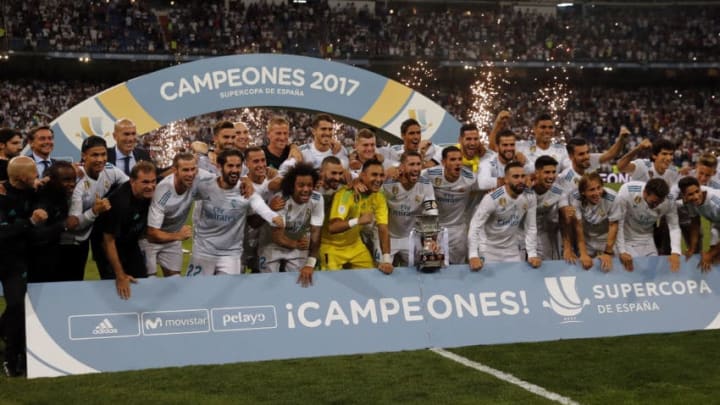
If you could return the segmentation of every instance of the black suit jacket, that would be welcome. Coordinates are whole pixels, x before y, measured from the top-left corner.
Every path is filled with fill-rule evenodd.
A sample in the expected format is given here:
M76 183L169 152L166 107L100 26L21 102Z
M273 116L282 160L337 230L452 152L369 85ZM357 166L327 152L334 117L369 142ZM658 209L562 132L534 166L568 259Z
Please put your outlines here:
M133 151L133 156L136 162L143 161L153 162L147 150L137 147ZM107 152L108 162L114 165L118 165L116 163L117 156L116 155L116 150L114 146L110 148L109 147Z

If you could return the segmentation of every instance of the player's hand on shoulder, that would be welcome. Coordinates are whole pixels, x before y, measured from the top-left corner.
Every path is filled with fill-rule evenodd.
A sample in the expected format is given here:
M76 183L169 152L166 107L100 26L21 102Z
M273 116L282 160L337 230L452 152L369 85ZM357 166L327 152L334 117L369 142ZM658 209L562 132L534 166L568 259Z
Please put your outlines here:
M283 228L285 227L285 223L284 222L283 217L278 215L278 216L273 217L272 222L275 227L279 228Z
M284 208L286 203L285 199L278 195L278 196L273 197L270 201L269 206L270 209L274 211L278 211Z
M254 192L254 186L252 182L249 177L245 176L247 177L241 177L241 180L240 191L244 198L250 198Z

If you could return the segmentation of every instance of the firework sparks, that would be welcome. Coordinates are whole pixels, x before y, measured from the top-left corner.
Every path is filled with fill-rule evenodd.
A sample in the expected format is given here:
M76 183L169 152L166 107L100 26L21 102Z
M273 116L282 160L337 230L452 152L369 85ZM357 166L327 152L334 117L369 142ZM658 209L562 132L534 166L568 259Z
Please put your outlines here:
M432 87L436 81L435 69L430 66L427 61L419 60L413 65L406 65L402 66L401 71L397 73L398 80L405 85L424 94L428 97L434 99L438 96L438 92Z
M153 154L155 163L161 168L170 167L175 154L188 148L188 140L190 137L188 126L185 121L174 121L156 130L144 135L145 143Z
M494 84L494 74L490 71L480 73L478 78L471 86L472 105L469 111L469 120L480 127L485 137L488 129L492 127L494 121L493 104L498 94Z
M493 127L496 115L499 109L506 109L507 107L498 105L502 86L509 84L508 81L496 72L492 70L492 66L488 65L484 70L479 71L476 75L476 81L470 86L471 96L471 106L467 113L467 119L471 122L475 123L481 129L483 141L485 141L489 132Z
M566 74L566 68L559 68L561 71L554 75L551 81L543 87L539 89L538 93L540 97L537 101L540 106L544 106L547 111L552 117L557 129L556 133L557 137L553 142L557 141L562 142L565 136L565 132L562 125L562 121L565 117L568 101L573 92L569 88L568 84L569 78Z

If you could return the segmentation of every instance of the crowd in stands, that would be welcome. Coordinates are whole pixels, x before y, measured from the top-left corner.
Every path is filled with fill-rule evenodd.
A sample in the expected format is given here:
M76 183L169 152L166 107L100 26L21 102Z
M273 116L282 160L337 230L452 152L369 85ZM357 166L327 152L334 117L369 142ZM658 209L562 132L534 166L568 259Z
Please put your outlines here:
M678 90L667 87L645 87L630 89L621 89L594 87L579 87L570 91L567 106L558 116L559 134L566 137L581 136L588 140L593 151L604 151L613 143L621 125L627 126L633 132L629 146L634 146L644 138L655 139L663 137L679 143L675 158L676 166L682 166L684 162L693 163L703 152L717 150L720 142L720 95L715 91L697 88ZM311 142L310 126L311 114L294 111L275 111L267 109L238 109L217 112L190 118L152 132L142 138L143 145L156 154L159 161L169 161L176 151L187 147L194 139L210 143L212 125L221 120L244 121L248 125L254 144L262 143L267 122L272 115L279 113L286 116L292 124L290 137L297 145ZM0 125L18 128L25 130L50 121L76 104L110 86L77 82L48 82L32 81L0 81ZM544 107L534 91L526 86L515 86L497 98L489 109L494 114L508 108L513 115L512 128L523 139L531 133L533 112ZM437 100L461 121L468 121L471 95L444 89L442 100ZM353 144L358 128L337 122L335 132L338 139L348 150Z
M374 11L362 6L347 5L331 7L325 2L275 5L262 2L246 6L238 2L214 1L178 1L172 6L159 6L146 2L126 0L79 2L68 0L33 0L20 2L4 2L0 9L10 47L15 50L187 54L213 55L255 52L275 52L339 58L418 58L452 60L571 61L689 62L698 61L710 62L719 60L717 27L720 23L720 7L703 5L680 5L665 7L591 6L558 11L554 16L500 5L448 6L444 10L417 8L411 4L392 9L379 2Z

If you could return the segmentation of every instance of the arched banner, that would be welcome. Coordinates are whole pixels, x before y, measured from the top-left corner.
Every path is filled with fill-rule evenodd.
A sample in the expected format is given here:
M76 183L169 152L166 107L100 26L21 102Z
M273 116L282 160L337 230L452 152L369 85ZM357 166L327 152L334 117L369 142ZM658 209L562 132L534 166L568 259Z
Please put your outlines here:
M310 57L274 54L247 54L205 59L164 69L129 80L106 90L80 103L50 123L56 135L55 156L76 156L83 139L92 134L105 136L111 145L113 121L125 116L135 122L139 133L146 133L171 122L211 112L246 107L274 107L320 111L354 120L385 131L399 137L401 121L411 117L421 122L424 138L437 143L453 142L456 138L461 124L439 105L423 95L395 81L371 72L343 64Z

